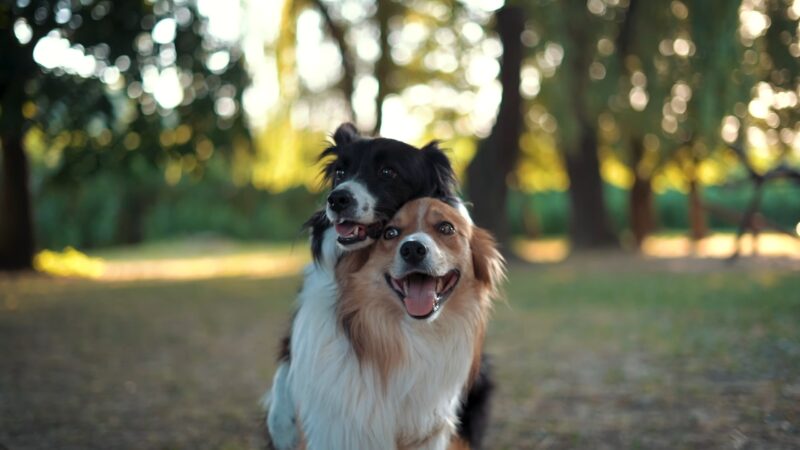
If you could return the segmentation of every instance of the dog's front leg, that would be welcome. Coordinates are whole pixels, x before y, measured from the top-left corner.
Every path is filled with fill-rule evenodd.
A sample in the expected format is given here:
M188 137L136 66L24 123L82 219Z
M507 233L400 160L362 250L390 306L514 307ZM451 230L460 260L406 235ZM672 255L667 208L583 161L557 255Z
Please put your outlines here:
M295 449L300 441L297 428L295 404L290 391L288 376L290 371L291 357L289 351L290 345L286 344L285 353L282 357L278 368L273 379L272 387L265 399L265 404L267 408L267 418L266 423L272 443L276 450L288 450ZM317 217L317 224L312 225L312 245L316 262L305 269L305 283L321 271L329 273L333 273L336 263L344 251L337 244L335 231L323 216ZM297 308L303 307L299 298Z
M272 388L265 401L267 408L267 428L272 444L276 450L292 450L298 446L299 440L295 417L295 405L289 387L288 377L289 369L289 362L284 362L279 365L274 377Z

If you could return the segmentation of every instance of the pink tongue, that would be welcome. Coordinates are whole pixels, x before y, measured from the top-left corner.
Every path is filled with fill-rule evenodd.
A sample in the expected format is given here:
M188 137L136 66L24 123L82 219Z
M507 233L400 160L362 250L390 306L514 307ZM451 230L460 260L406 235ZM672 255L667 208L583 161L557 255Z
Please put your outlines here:
M426 316L432 312L434 308L435 296L435 279L430 277L422 279L415 277L408 283L407 294L404 301L408 313L414 316Z
M353 230L357 225L353 223L349 222L338 224L335 225L335 229L338 235L345 237L350 235L353 231Z

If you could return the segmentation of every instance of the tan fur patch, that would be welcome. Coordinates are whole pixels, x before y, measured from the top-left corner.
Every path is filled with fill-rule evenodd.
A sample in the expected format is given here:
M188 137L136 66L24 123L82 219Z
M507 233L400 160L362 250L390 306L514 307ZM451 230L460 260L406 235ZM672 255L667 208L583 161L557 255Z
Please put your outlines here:
M375 275L365 276L361 270L367 260L364 256L369 256L374 247L346 255L337 267L337 275L342 293L337 312L340 323L351 344L356 355L361 363L370 363L376 368L384 386L392 369L405 360L405 350L402 345L402 337L399 326L402 316L399 311L379 299L381 295L376 293L376 281L384 283L382 276L377 281Z
M448 450L470 450L470 447L468 443L459 437L455 436L451 441L448 447Z
M482 228L474 227L470 243L475 274L475 278L482 283L489 289L492 296L497 296L500 284L505 278L505 260L498 250L496 241L490 233Z

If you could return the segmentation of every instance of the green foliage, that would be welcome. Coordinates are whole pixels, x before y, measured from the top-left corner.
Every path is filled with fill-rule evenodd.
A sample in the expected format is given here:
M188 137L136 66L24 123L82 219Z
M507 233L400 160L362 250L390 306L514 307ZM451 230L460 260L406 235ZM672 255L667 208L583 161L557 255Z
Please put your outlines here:
M692 121L687 122L689 137L704 143L709 150L713 149L721 142L719 130L722 118L727 114L731 114L737 102L746 101L749 85L743 82L749 81L738 67L742 59L743 48L737 36L739 20L738 9L730 7L730 2L726 0L697 0L689 2L691 37L695 43L697 49L690 66L685 69L694 76L688 80L692 89L692 99L689 104L689 112Z
M303 237L301 225L319 205L318 196L298 187L275 195L251 187L234 185L226 176L208 176L202 179L185 179L175 186L167 186L160 172L153 171L141 177L149 184L140 187L142 195L130 196L130 187L125 180L110 174L94 176L77 185L68 187L48 185L35 189L37 229L41 247L59 249L69 245L85 248L108 246L123 243L156 240L166 240L186 235L209 234L248 240L267 240L288 241ZM227 173L224 168L220 168L223 174Z
M531 237L552 236L559 236L567 233L569 206L568 193L551 191L528 194L513 190L509 202L509 217L513 232L518 235ZM800 221L800 189L788 183L776 183L765 188L761 211L765 218L787 230L793 230ZM655 196L656 220L659 232L681 232L689 227L688 218L688 200L686 194L675 190L668 190ZM745 184L735 187L712 186L704 189L704 198L707 203L737 214L741 214L750 200L753 189ZM628 220L629 196L626 190L607 184L604 188L606 202L612 222L613 229L618 233L630 228ZM710 228L719 231L734 231L739 224L715 214L708 214Z
M0 131L17 128L34 130L39 139L38 148L28 148L28 153L45 155L44 161L34 159L33 163L47 167L39 173L48 183L69 187L97 174L114 175L126 181L130 191L137 192L143 165L162 168L171 163L175 168L169 177L174 184L184 175L202 177L205 163L213 154L223 155L250 150L249 131L244 122L242 107L242 90L249 84L240 49L232 43L221 41L207 32L208 19L200 14L193 2L132 0L111 2L90 0L79 2L19 2L4 8L9 20L0 24L3 36L9 38L0 51L0 94L1 100ZM90 65L89 71L55 63L53 51L42 50L35 62L34 48L48 48L65 45L70 52L70 64L76 58ZM10 25L30 29L31 39L25 43L16 39ZM227 63L222 67L209 67L210 55L222 56ZM171 23L174 33L161 33L157 38L153 30L162 25L168 29Z
M499 54L490 12L460 1L366 2L360 14L351 14L350 5L329 1L286 1L278 36L264 51L276 60L278 100L266 123L259 124L254 145L242 113L242 92L250 82L238 42L222 42L206 32L208 23L193 3L179 0L69 1L5 2L0 7L0 131L26 129L26 150L31 160L37 232L43 247L92 247L208 232L246 239L291 239L316 204L314 159L329 129L347 116L349 96L361 81L378 81L374 105L358 106L355 118L366 128L385 98L406 102L409 114L425 118L423 135L452 144L455 163L466 166L481 133L471 98L482 95L488 84L470 77L470 62ZM732 3L724 0L661 0L591 1L538 0L516 3L525 8L529 19L523 39L528 51L522 72L534 70L540 89L527 92L522 160L510 183L525 191L567 188L562 158L579 136L580 127L599 132L600 157L624 163L649 180L672 163L690 178L725 145L720 138L720 121L727 116L735 122L740 142L749 126L762 129L771 149L779 149L780 160L800 162L789 141L796 140L798 107L767 108L779 118L779 125L747 115L747 105L760 81L785 94L798 92L797 19L786 0ZM355 72L311 89L297 67L298 16L310 10L319 16L324 41L336 45L342 57L352 59ZM513 193L507 207L515 232L553 235L567 232L568 194L546 191L531 195ZM32 60L35 44L47 36L67 40L70 50L95 59L95 71L85 75L64 67L46 68ZM769 187L763 207L766 216L790 228L799 220L791 187ZM147 84L148 74L177 69L185 101L172 108L162 107ZM685 195L670 190L656 197L658 221L663 230L687 226ZM606 184L604 193L615 230L628 228L628 192ZM712 188L703 190L709 201L742 212L749 188ZM765 13L769 24L760 37L743 39L739 17L746 6ZM173 41L156 43L151 32L160 20L178 18ZM630 93L644 81L648 100L641 111L632 105ZM211 70L205 62L218 51L230 58L225 70ZM366 34L375 38L379 51L368 57L357 45ZM20 22L31 28L31 41L22 44L12 28ZM218 113L218 101L229 98L235 107L232 115ZM733 164L719 168L719 181L730 175ZM711 225L719 229L731 226L711 215ZM119 81L108 81L111 69L119 69ZM630 151L633 142L641 144L637 155ZM677 52L678 38L686 51Z
M83 248L115 244L118 240L117 228L119 224L117 219L120 215L120 210L125 207L122 201L124 188L113 176L106 175L93 178L79 188L72 190L52 189L45 192L38 200L35 212L39 242L42 247L47 248L61 249L67 246L76 246Z
M274 194L248 187L239 187L222 178L208 177L201 180L185 180L173 187L165 186L159 172L150 175L155 183L162 183L136 218L126 213L126 185L114 176L97 176L72 189L44 188L36 190L38 234L42 247L58 249L71 245L81 248L103 247L126 242L124 234L129 227L136 227L141 241L168 240L189 235L207 234L246 240L293 241L306 239L300 226L320 204L319 194L313 194L301 187ZM508 212L513 234L530 237L567 235L569 208L568 193L556 191L529 193L510 191ZM797 188L787 183L767 186L761 210L766 218L791 231L800 220L800 205ZM668 190L655 196L657 225L660 232L680 232L688 227L688 201L685 193ZM707 187L703 194L708 203L738 213L743 212L752 192L749 186L733 187ZM618 233L629 228L628 217L629 199L627 190L606 184L604 191L613 229ZM713 230L728 231L735 229L735 224L711 213L709 223Z
M598 51L598 41L602 38L613 38L616 33L615 15L622 12L623 8L609 5L604 13L594 13L589 11L585 2L569 2L541 0L528 3L532 36L529 64L537 68L541 77L541 92L532 103L543 106L555 119L557 142L563 151L572 147L579 136L582 123L591 122L606 107L611 91L616 89L616 78L614 74L619 72L617 63ZM594 61L604 63L610 73L601 79L590 79L590 67ZM543 131L551 133L555 130L543 122Z
M274 196L251 188L237 189L229 187L227 189L208 184L204 186L181 186L165 198L159 199L143 221L144 236L146 240L162 240L177 236L206 233L210 233L245 240L289 241L305 237L301 226L314 211L316 204L313 196L303 189L290 190Z

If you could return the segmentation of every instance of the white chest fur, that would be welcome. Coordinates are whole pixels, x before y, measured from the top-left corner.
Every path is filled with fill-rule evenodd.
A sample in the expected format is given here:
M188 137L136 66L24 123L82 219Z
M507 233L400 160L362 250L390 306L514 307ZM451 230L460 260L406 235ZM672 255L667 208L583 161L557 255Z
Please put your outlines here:
M291 341L292 360L288 375L290 390L309 449L393 449L398 441L419 442L418 448L445 449L454 430L460 394L468 376L473 340L463 326L433 340L432 324L407 319L402 325L402 334L407 357L390 375L385 387L371 365L360 364L337 319L336 306L338 288L331 271L316 269L308 271L300 298L301 306L295 319Z

